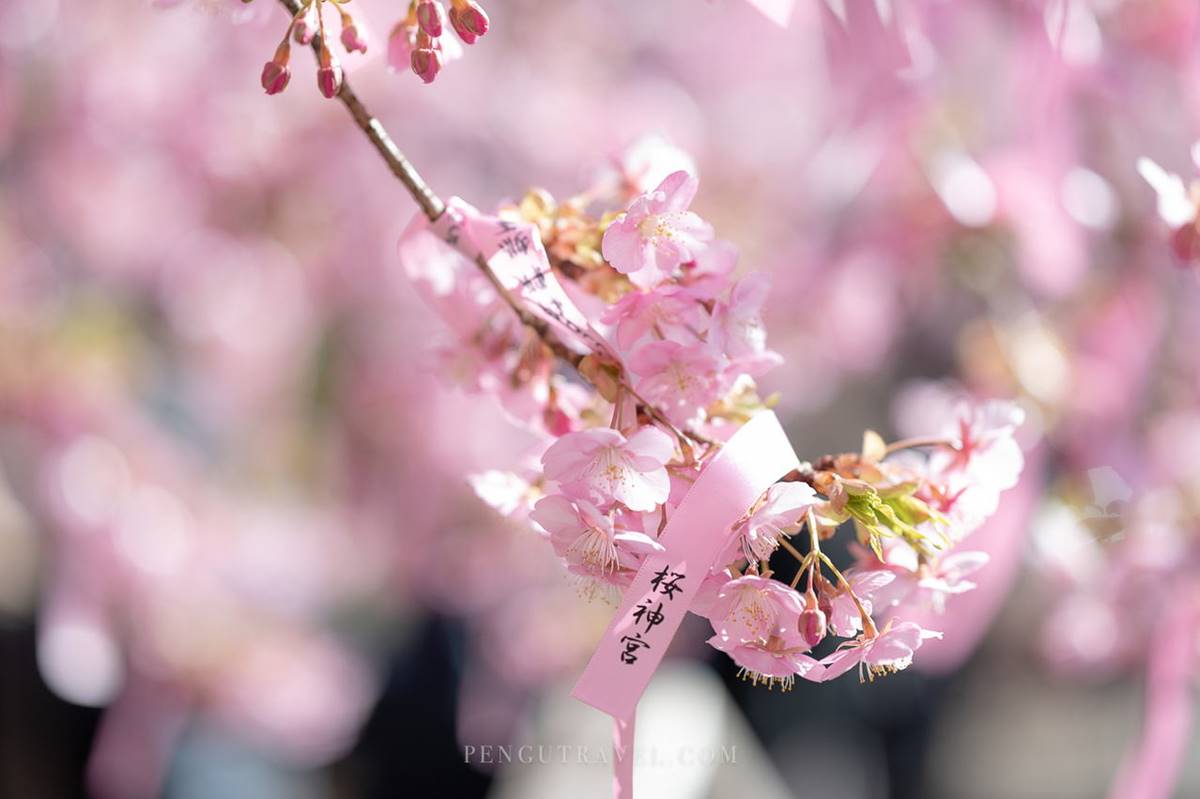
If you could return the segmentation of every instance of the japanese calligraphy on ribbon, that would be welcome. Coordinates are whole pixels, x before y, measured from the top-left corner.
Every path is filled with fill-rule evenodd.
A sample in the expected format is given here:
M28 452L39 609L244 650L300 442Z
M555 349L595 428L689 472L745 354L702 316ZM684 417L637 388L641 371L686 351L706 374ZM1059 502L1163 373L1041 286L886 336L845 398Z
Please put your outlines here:
M764 410L747 422L706 466L670 518L659 540L666 552L646 559L626 592L621 605L571 695L619 719L629 719L703 581L731 533L731 527L769 486L799 465L799 461L774 413Z

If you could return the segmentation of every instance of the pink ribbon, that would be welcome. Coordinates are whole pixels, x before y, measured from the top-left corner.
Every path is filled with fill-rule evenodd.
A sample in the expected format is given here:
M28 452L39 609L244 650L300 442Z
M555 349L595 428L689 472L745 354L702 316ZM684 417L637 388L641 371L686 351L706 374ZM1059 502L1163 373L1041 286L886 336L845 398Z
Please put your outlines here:
M447 203L445 212L431 224L431 229L449 244L471 259L481 255L503 286L533 312L554 326L566 341L581 351L601 354L619 364L620 360L603 335L596 331L554 274L537 228L531 224L484 214L459 198L453 197Z
M659 540L666 552L645 559L571 695L614 717L614 796L623 799L632 797L632 753L635 707L659 664L700 587L732 533L732 526L768 487L800 464L774 412L762 411L736 432L704 469L671 516Z

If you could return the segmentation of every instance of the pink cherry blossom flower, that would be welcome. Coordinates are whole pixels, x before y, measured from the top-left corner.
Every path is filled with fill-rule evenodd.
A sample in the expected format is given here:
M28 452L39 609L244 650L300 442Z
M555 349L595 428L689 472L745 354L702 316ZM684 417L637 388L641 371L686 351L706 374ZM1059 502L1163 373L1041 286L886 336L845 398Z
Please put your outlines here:
M872 595L895 580L897 575L889 571L879 570L860 572L848 569L846 576L850 588L842 585L827 597L829 606L828 621L829 627L837 634L844 637L852 637L863 629L861 615L855 596L862 605L862 610L869 615L874 611Z
M781 538L790 534L801 521L808 509L822 502L811 486L804 482L776 483L767 490L764 503L739 525L718 562L730 563L743 557L751 561L768 559L777 547Z
M698 463L689 468L677 463L669 470L670 489L667 500L649 512L642 512L635 514L640 518L640 523L631 523L627 526L639 527L644 530L660 530L666 525L666 520L678 505L694 483L701 467ZM618 507L618 514L622 513Z
M602 255L618 271L629 276L636 285L645 288L653 287L671 274L680 264L694 260L713 238L713 231L710 225L693 212L687 210L698 188L698 180L687 172L679 171L669 176L653 191L634 200L623 217L614 222L605 232L602 243Z
M735 578L730 568L709 571L695 592L689 610L696 614L707 618L712 615L712 610L725 586Z
M954 445L934 448L924 466L913 464L912 470L921 474L923 485L916 495L949 520L949 527L939 526L939 532L954 542L960 541L980 526L998 507L1001 492L1014 486L1024 465L1024 456L1013 435L1024 419L1024 411L1010 402L990 401L982 404L960 403L955 424L943 433L956 440Z
M951 542L961 541L981 526L998 509L1001 492L989 483L972 481L964 472L953 471L947 474L931 474L917 495L950 522L948 526L939 526L937 530Z
M761 317L761 308L766 299L771 280L765 273L752 273L735 285L728 300L715 304L707 339L709 347L731 360L726 370L733 375L747 374L752 377L758 377L782 363L783 359L779 354L766 348L766 333Z
M606 311L601 320L607 324L616 324L618 346L624 350L629 348L652 331L665 338L687 344L696 342L708 323L699 303L687 291L672 287L661 287L647 292L636 291L628 293Z
M916 583L916 593L913 597L921 604L929 607L938 613L944 613L946 597L961 594L974 589L976 585L965 578L983 568L990 559L986 552L976 551L952 552L939 557L935 563L928 567Z
M800 628L800 615L805 609L804 601L796 591L771 578L749 574L726 583L709 609L709 617L716 633L707 643L728 655L742 668L742 676L755 683L764 682L769 686L780 684L785 690L791 687L797 674L819 682L820 667L816 660L805 654L810 647Z
M633 511L652 511L667 499L670 491L670 482L665 465L674 454L675 444L668 435L654 427L646 426L627 439L620 432L607 428L579 431L563 436L548 449L542 459L546 479L559 482L561 491L573 498L584 499L602 506L616 501Z
M741 641L765 640L773 635L783 635L796 630L798 617L805 607L804 601L800 594L782 583L771 578L750 574L729 581L721 588L708 616L715 631Z
M641 346L629 358L629 368L641 378L637 384L637 390L649 401L653 403L677 424L685 424L696 418L704 408L721 397L728 387L724 369L719 357L703 344L684 345L673 341L654 341Z
M818 681L828 681L840 676L856 666L859 670L860 681L901 671L911 665L914 654L926 639L943 637L941 633L924 629L912 622L892 622L880 633L873 635L863 635L852 641L845 642L833 653L825 657L819 664L823 667Z
M698 300L715 300L726 293L728 288L731 274L736 267L739 255L737 246L728 240L716 239L692 260L681 267L681 282L688 290L691 296Z
M539 499L529 517L548 532L555 553L567 563L569 571L579 576L621 586L628 585L645 555L666 550L653 538L640 531L616 528L611 518L599 511L594 505L582 500L571 501L560 494Z
M714 309L707 342L717 351L724 353L733 360L747 355L758 355L766 350L766 332L761 315L762 307L766 301L771 282L769 274L756 272L748 275L735 284L727 301L719 302Z
M916 552L905 542L895 539L884 542L884 561L880 562L868 549L860 548L857 553L860 564L871 564L867 567L887 570L896 578L872 593L872 601L876 609L899 605L931 610L939 614L944 612L947 597L962 594L974 589L977 585L965 579L989 563L989 554L979 551L950 551L924 563L920 562Z
M957 448L953 451L943 448L934 452L931 458L931 473L962 471L973 482L986 485L999 492L1015 485L1025 462L1020 447L1012 436L1024 420L1024 410L1011 402L992 400L981 404L965 403L959 409L956 433L958 437Z
M920 564L919 555L913 547L900 538L884 538L880 543L884 559L879 559L872 550L856 542L850 543L850 550L856 561L855 572L866 573L877 571L886 571L892 573L895 579L874 589L871 593L871 602L873 609L880 609L896 605L906 598L914 589Z
M739 676L754 684L779 685L786 691L793 687L796 675L815 682L823 681L823 668L819 662L805 653L811 648L804 637L797 631L786 635L772 636L762 642L740 641L719 632L706 642L727 655L740 666Z

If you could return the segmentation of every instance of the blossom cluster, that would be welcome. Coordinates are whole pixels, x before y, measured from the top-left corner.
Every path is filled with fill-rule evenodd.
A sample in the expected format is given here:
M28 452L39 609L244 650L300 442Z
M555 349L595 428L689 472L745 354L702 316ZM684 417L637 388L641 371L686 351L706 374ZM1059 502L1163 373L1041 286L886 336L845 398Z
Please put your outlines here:
M388 64L397 71L410 69L427 84L433 82L446 62L462 56L462 49L458 42L445 34L450 27L464 44L473 44L488 31L490 23L487 14L476 0L450 0L449 10L438 0L410 0L406 14L392 29L388 38ZM290 81L290 50L292 41L304 45L315 44L318 52L317 85L322 95L333 99L340 90L343 76L341 65L327 45L326 22L326 4L340 17L340 42L347 53L367 53L368 41L359 24L346 7L350 0L302 0L272 58L262 67L261 84L268 95L283 92Z
M746 420L775 402L760 398L756 380L782 360L768 347L761 312L770 284L762 273L735 277L737 251L691 208L700 183L692 171L675 170L653 184L646 178L688 158L668 147L648 153L635 146L613 180L560 204L542 190L500 210L501 218L537 226L555 276L608 345L578 359L576 373L563 368L552 347L521 324L474 262L447 247L406 259L406 268L456 334L440 354L462 386L495 395L512 418L537 434L538 444L520 470L491 472L472 480L480 496L504 515L529 519L561 560L585 597L616 601L648 556L665 551L658 535L707 462ZM1022 411L1007 402L966 403L937 437L888 443L868 431L861 452L819 457L770 486L729 532L728 545L700 589L692 609L712 621L711 646L729 655L753 682L791 686L796 676L821 682L853 669L870 678L905 668L924 641L941 635L904 619L904 608L942 608L949 597L972 589L969 576L987 562L986 553L963 551L958 545L997 508L1002 491L1015 485L1024 461L1012 434L1022 422ZM843 571L822 550L822 543L853 527L855 562ZM771 562L778 552L797 561L790 583L776 577ZM842 641L820 660L811 653L828 638Z

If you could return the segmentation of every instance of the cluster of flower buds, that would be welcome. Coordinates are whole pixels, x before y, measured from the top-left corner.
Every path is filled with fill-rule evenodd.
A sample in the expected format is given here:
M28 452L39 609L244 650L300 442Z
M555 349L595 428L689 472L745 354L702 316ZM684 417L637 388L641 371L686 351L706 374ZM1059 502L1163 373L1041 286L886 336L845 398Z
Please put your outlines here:
M290 80L289 62L291 41L307 46L316 39L319 46L317 84L321 94L327 98L334 98L342 87L342 67L328 46L325 28L324 3L330 3L336 8L340 18L340 40L347 53L365 53L367 49L367 40L353 17L344 5L351 0L303 0L301 10L294 15L272 59L264 65L261 80L264 90L269 94L278 94L286 88Z
M530 520L589 598L618 599L648 555L664 551L657 537L706 463L746 420L772 403L759 397L755 379L782 360L768 348L760 313L769 285L761 273L734 279L736 254L690 206L699 182L689 171L675 171L648 190L643 179L610 181L560 205L541 190L500 211L501 217L537 227L553 273L607 346L578 360L576 375L556 367L553 348L518 321L471 260L446 246L404 259L410 276L454 330L457 339L443 351L453 374L467 377L467 388L494 394L511 416L539 436L536 448L516 470L489 472L472 480L479 496L506 516ZM1015 484L1024 460L1012 434L1022 420L1019 408L997 402L966 405L938 436L889 444L870 432L860 453L822 457L769 488L730 531L730 546L694 595L693 611L709 617L715 633L708 643L732 657L755 683L790 686L797 675L814 681L833 678L854 668L871 677L906 668L918 646L937 634L903 619L904 607L940 610L947 597L973 588L966 578L988 560L985 554L959 551L958 544L997 508L1000 492ZM822 550L822 542L851 527L856 535L855 564L840 569ZM797 560L790 583L775 579L771 562L776 555ZM811 652L834 635L844 640L819 660ZM617 209L592 208L606 196ZM790 539L807 529L798 546Z
M489 30L489 18L476 0L451 0L448 13L441 0L411 0L407 14L392 30L389 36L388 60L393 69L400 71L409 68L426 83L433 82L446 62L461 57L463 49L456 41L445 35L447 27L452 27L463 43L472 45Z

